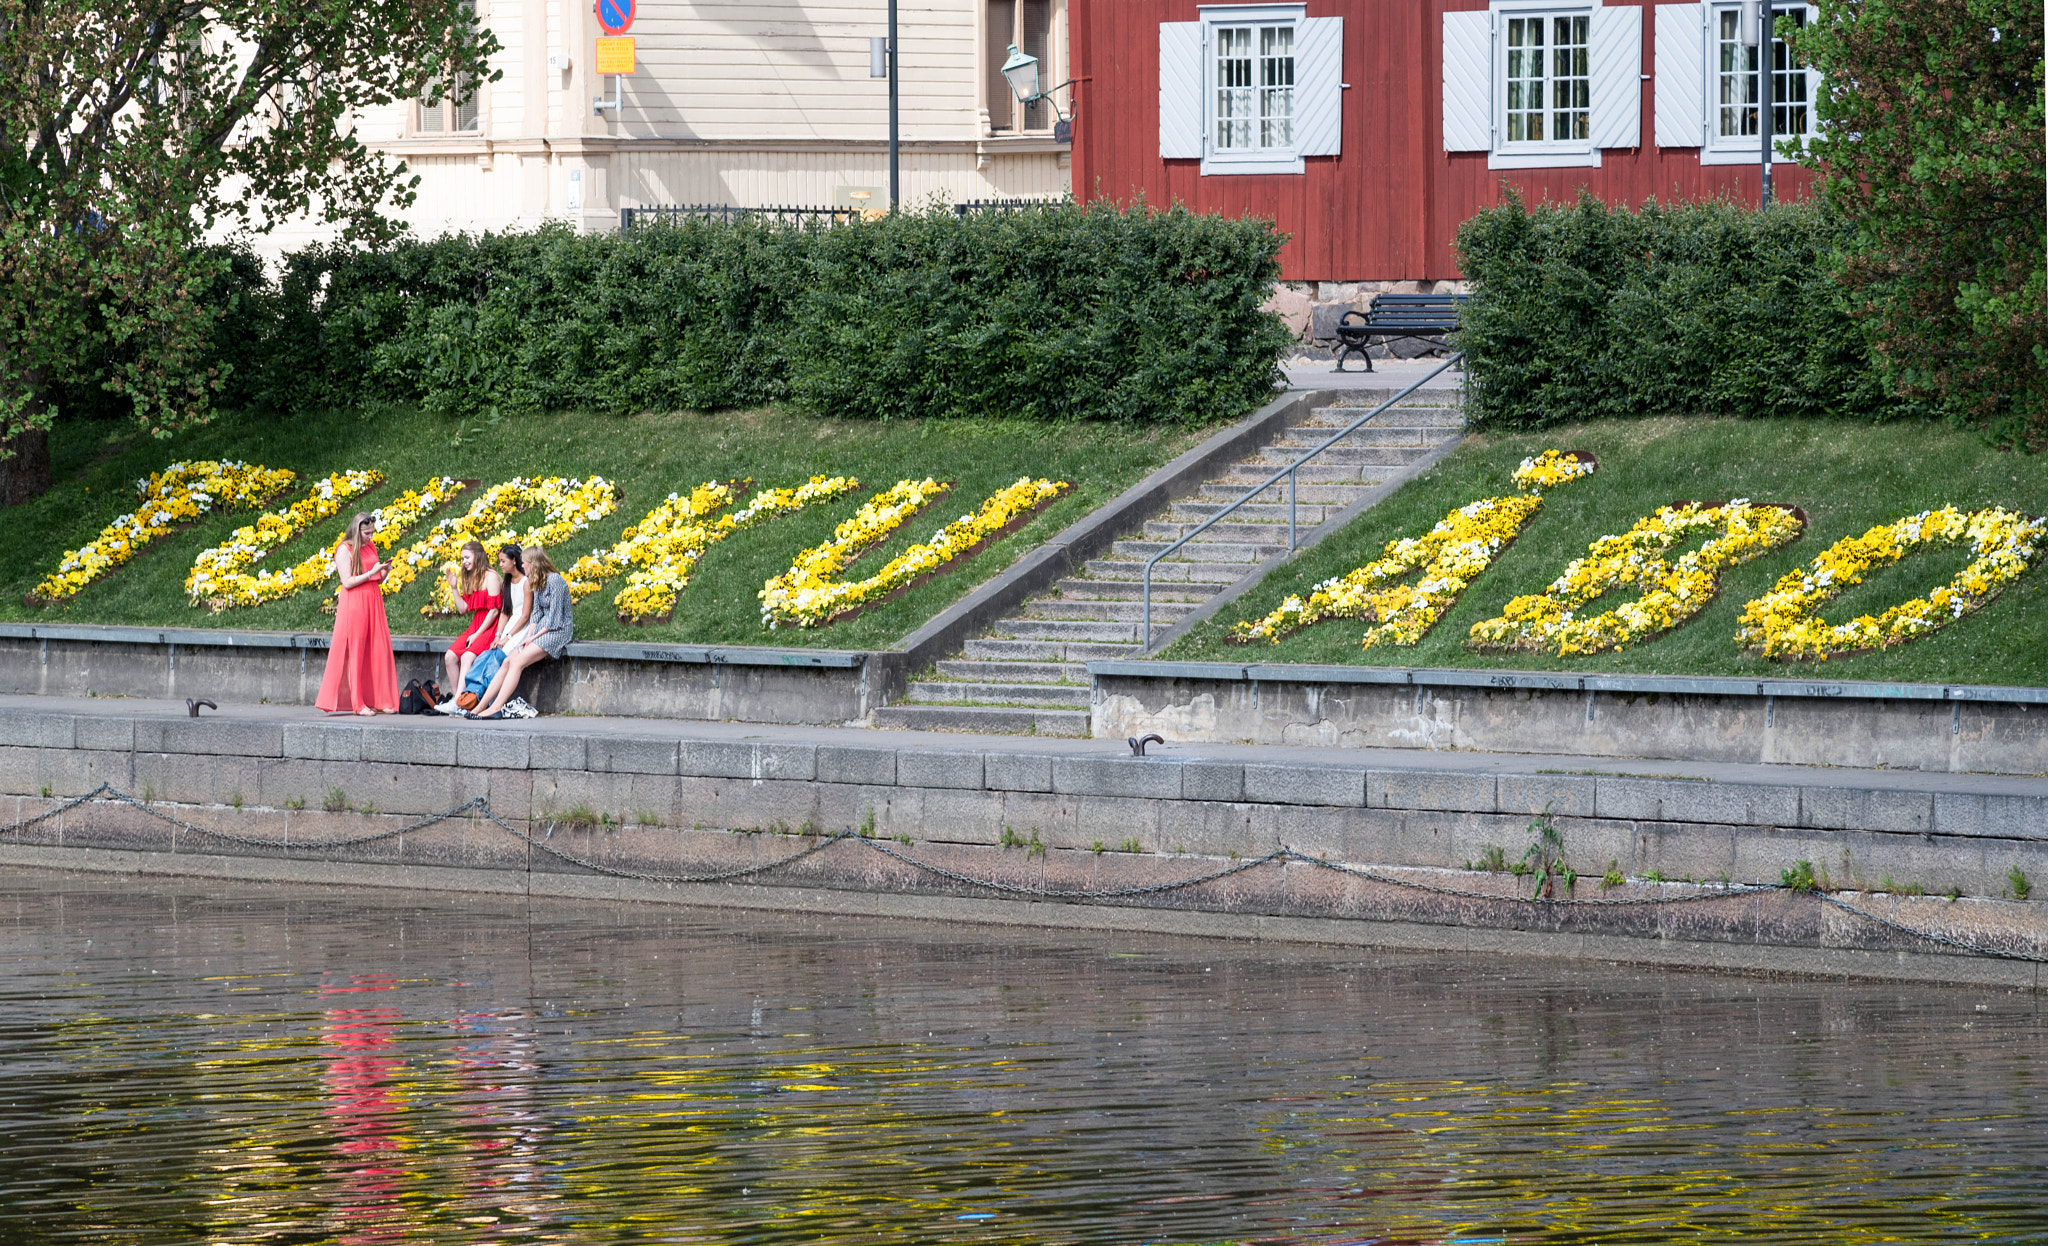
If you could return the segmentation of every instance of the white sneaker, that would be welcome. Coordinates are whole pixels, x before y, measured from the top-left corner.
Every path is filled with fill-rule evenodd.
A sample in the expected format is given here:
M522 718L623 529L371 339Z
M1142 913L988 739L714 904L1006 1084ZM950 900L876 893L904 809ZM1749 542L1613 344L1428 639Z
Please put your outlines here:
M513 697L503 709L508 716L520 718L538 718L538 711L521 697Z

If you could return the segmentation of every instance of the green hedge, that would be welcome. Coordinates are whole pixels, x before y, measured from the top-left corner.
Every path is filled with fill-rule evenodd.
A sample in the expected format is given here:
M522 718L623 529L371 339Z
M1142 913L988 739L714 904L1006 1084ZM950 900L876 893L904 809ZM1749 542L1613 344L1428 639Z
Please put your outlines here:
M1526 429L1588 418L1678 414L1887 418L1906 409L1886 393L1861 328L1848 316L1834 273L1845 227L1819 206L1787 203L1762 213L1719 202L1615 212L1586 195L1575 204L1528 207L1514 193L1461 225L1455 246L1473 291L1457 336L1474 379L1467 414L1477 424Z
M460 417L484 411L714 409L781 403L801 410L873 418L1001 415L1046 420L1084 418L1195 423L1238 415L1269 396L1288 331L1263 310L1284 238L1266 222L1166 211L1070 206L959 217L943 209L827 228L695 220L616 235L575 235L566 228L402 243L382 249L316 248L288 258L268 390L279 406L343 405L368 397L411 402Z

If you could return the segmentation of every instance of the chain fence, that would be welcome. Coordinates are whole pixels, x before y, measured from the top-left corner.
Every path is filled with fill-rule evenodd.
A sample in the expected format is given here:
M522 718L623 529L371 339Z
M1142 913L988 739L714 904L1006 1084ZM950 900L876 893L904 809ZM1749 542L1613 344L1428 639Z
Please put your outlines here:
M161 822L203 837L266 850L325 852L402 836L458 817L484 820L527 845L562 862L608 877L666 884L727 882L775 871L849 840L929 875L992 892L1040 900L1093 901L1137 898L1198 887L1270 864L1298 863L1391 887L1462 900L1557 910L1655 906L1723 901L1772 892L1804 890L1783 884L1702 884L1702 891L1673 896L1631 897L1517 896L1467 890L1386 874L1372 868L1336 862L1286 847L1183 879L1129 887L1078 889L1036 887L977 877L916 858L879 839L851 830L813 836L803 848L772 861L702 874L662 873L618 867L581 857L550 842L559 821L540 818L546 833L537 836L500 817L481 796L443 813L421 817L404 825L344 838L303 842L263 839L200 825L155 807L152 803L103 783L91 791L65 800L43 812L0 827L0 836L12 835L93 802L125 805ZM1824 891L1811 891L1822 903L1895 932L1974 955L2048 965L2048 956L1976 944L1934 931L1915 928L1848 903Z

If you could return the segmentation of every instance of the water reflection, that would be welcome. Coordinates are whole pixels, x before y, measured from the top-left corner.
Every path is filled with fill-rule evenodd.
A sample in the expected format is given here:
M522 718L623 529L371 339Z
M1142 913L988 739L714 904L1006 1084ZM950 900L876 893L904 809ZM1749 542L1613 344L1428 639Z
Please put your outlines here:
M572 907L477 900L18 876L0 891L0 1239L97 1242L930 1241L1568 1242L1595 1238L1765 1241L2048 1240L2048 1113L2039 1079L2047 1029L2035 994L1741 979L1525 962L692 912L658 907Z

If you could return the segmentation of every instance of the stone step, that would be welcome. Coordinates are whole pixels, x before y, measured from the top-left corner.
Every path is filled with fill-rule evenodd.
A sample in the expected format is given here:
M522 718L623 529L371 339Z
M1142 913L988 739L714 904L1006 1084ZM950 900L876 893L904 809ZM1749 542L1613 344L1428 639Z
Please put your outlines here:
M1204 529L1194 544L1212 541L1222 541L1234 543L1260 543L1285 540L1286 521L1285 506L1280 506L1281 516L1276 522L1239 522L1237 516L1243 511L1233 512L1231 516ZM1147 539L1171 541L1199 527L1199 522L1178 522L1156 520L1145 523L1143 536Z
M1085 663L1052 661L948 659L936 663L937 675L946 680L1009 683L1068 684L1088 685L1090 681ZM983 642L988 643L1026 643L1022 642ZM970 650L976 642L970 641Z
M1155 586L1164 583L1185 583L1222 585L1233 583L1247 571L1241 563L1162 561L1154 566L1152 579ZM1142 581L1144 560L1102 559L1087 561L1086 569L1091 578ZM1198 544L1193 543L1182 552Z
M1451 400L1418 401L1412 397L1399 404L1371 416L1367 425L1424 426L1462 426L1464 422L1463 401ZM1369 402L1350 405L1314 408L1303 423L1341 427L1347 425L1378 404Z
M1288 506L1281 504L1254 503L1237 508L1226 522L1265 523L1285 524L1288 519ZM1220 512L1230 504L1221 502L1180 502L1168 510L1166 520L1191 526ZM1297 504L1297 524L1318 524L1328 514L1334 514L1339 509Z
M1375 486L1361 481L1348 483L1318 483L1302 482L1296 488L1298 503L1316 503L1341 508L1349 505ZM1241 498L1256 480L1240 485L1224 482L1212 482L1203 486L1202 496L1229 501ZM1284 505L1288 502L1288 484L1284 481L1264 490L1253 498L1253 502L1266 502Z
M1138 628L1132 623L1105 621L1037 619L1012 617L999 620L993 629L996 639L1041 640L1072 642L1108 642L1130 644L1138 642Z
M877 709L873 716L875 727L882 728L1088 738L1091 734L1089 710L1075 710L963 706L933 706L897 705Z
M1024 617L1034 619L1095 620L1135 621L1142 617L1142 600L1111 600L1069 601L1058 599L1037 599L1026 604ZM1156 590L1152 600L1152 616L1155 623L1175 621L1194 611L1201 604L1197 602L1162 600Z
M1332 448L1377 446L1395 448L1430 448L1463 435L1463 429L1447 428L1366 427L1347 432ZM1298 445L1305 449L1318 445L1343 431L1342 423L1326 426L1310 425L1300 426L1275 439L1275 444Z
M1253 564L1284 549L1284 534L1281 543L1231 543L1196 541L1183 546L1170 557L1203 562ZM1171 541L1119 540L1113 544L1113 553L1126 558L1148 559L1167 548Z
M1390 467L1404 466L1426 456L1435 446L1353 446L1340 443L1322 450L1310 461L1310 465L1323 463ZM1277 443L1265 448L1254 462L1276 469L1297 461L1305 454L1316 448L1313 443L1303 442L1298 444Z
M1058 583L1063 595L1069 599L1095 601L1137 599L1142 593L1142 564L1131 564L1139 568L1137 576L1131 579L1062 580ZM1165 601L1199 604L1213 594L1220 584L1203 583L1198 585L1183 581L1167 582L1160 579L1155 568L1153 595L1155 603Z
M971 661L1004 662L1084 663L1089 660L1107 660L1139 656L1140 646L1134 643L1082 642L1065 643L1054 640L1028 639L999 639L979 637L965 641L964 658Z
M1299 484L1364 482L1370 484L1381 483L1391 478L1397 469L1353 464L1328 463L1318 459L1299 468L1294 474ZM1272 476L1280 465L1259 463L1235 464L1227 474L1213 479L1204 485L1235 485L1243 489L1260 483Z
M1025 706L1036 708L1086 708L1090 703L1091 687L1019 682L912 681L904 703L937 704L968 702L982 705Z

